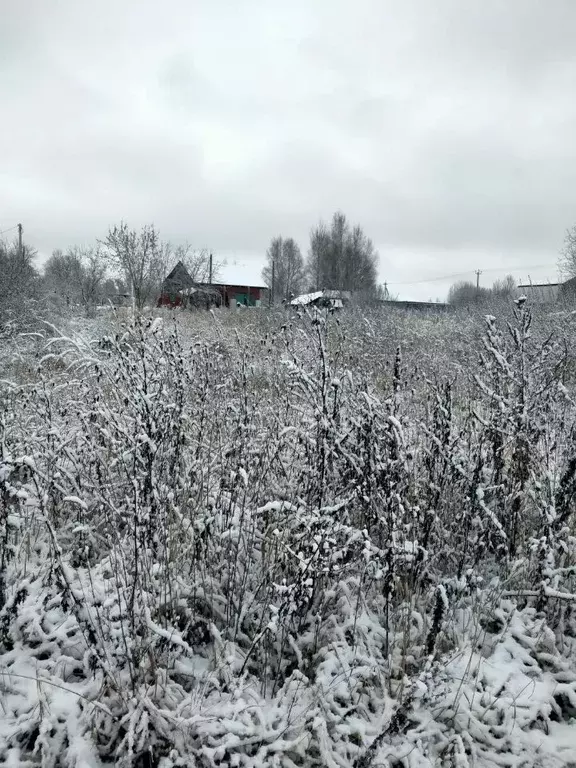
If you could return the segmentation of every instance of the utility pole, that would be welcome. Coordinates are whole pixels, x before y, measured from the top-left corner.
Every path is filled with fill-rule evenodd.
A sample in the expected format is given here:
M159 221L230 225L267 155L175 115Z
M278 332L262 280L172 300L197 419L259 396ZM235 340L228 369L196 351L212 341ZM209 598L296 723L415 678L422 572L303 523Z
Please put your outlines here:
M212 252L210 252L209 257L209 284L212 285L213 277L213 256Z
M480 287L480 275L482 274L482 270L479 269L475 271L476 277L476 292L477 298L479 297Z
M275 260L273 257L272 262L271 282L270 295L270 306L274 306L274 297L275 275Z
M22 258L23 252L23 245L22 238L23 228L21 223L20 223L16 226L18 226L18 250L19 258Z

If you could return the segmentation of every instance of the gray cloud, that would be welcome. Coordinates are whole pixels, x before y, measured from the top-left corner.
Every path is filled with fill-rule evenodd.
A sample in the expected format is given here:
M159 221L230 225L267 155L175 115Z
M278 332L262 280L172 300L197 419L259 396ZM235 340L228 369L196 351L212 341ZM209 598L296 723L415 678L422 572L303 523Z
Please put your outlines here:
M124 217L135 225L154 220L168 240L184 240L256 262L262 259L270 238L279 233L296 237L305 250L310 226L339 207L365 228L380 250L382 278L402 282L477 268L546 264L535 277L552 277L564 229L575 220L576 53L573 46L576 6L571 0L490 0L480 3L373 0L318 2L168 0L164 3L104 0L93 6L68 0L53 5L34 0L4 8L0 34L0 90L4 107L0 177L0 230L22 220L27 237L41 252L103 236L108 225ZM421 295L430 287L405 286L402 292Z

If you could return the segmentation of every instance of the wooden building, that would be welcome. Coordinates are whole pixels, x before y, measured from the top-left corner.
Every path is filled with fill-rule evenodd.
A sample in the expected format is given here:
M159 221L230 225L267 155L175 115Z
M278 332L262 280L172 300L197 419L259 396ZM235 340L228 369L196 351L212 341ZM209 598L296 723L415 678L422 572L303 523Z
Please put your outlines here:
M158 306L176 307L181 306L210 308L215 306L231 308L241 306L257 307L265 304L268 289L261 285L236 285L217 282L209 283L195 282L190 275L182 262L178 263L165 279L158 302Z

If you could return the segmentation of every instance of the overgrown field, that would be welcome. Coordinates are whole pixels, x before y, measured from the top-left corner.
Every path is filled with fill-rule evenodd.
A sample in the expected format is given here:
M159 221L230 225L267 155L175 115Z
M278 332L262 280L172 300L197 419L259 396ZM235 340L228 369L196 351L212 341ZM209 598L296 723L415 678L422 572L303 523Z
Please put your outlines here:
M529 306L500 307L497 316L414 317L394 312L290 315L272 312L169 314L153 319L102 319L84 330L4 337L0 399L0 765L87 768L106 766L401 768L576 767L576 419L573 314L531 316Z

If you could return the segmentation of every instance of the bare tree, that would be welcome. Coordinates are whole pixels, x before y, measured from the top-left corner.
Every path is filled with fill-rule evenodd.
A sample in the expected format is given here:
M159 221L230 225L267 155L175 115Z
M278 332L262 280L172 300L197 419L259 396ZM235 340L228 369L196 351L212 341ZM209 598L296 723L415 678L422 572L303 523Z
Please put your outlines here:
M101 298L102 294L103 283L106 275L106 267L102 252L97 248L89 248L80 252L79 256L82 265L81 280L81 295L82 303L88 313L98 302Z
M167 275L178 262L182 262L194 283L202 283L217 282L223 265L221 261L212 258L212 268L210 271L210 262L211 252L207 249L194 249L190 244L186 243L173 248L169 247L169 252L168 257L165 262L165 271Z
M283 300L288 301L291 296L300 294L304 289L305 279L304 261L300 249L293 238L274 237L266 253L267 263L262 272L262 278L271 291L275 301Z
M448 303L456 306L463 307L478 304L485 304L498 299L508 299L514 296L516 289L516 282L512 276L508 275L502 280L496 280L493 284L492 288L482 287L477 287L472 281L459 281L451 286L448 293Z
M331 241L330 234L324 223L320 222L318 226L312 229L310 233L310 244L306 266L306 270L310 287L316 291L320 290L324 287L323 283L328 270L328 266L331 256Z
M376 289L378 256L371 241L364 233L361 227L357 225L346 234L342 258L341 279L342 285L357 293L373 294Z
M158 231L151 225L145 225L140 231L130 230L125 222L110 229L106 238L103 242L107 256L112 266L123 273L129 290L132 294L135 305L138 310L142 310L146 304L160 289L164 273L167 256L167 248L161 244Z
M512 275L508 275L503 279L494 281L491 291L494 297L506 299L512 298L515 296L517 288L517 283Z
M331 268L331 286L340 289L351 289L346 280L346 261L348 241L350 235L349 228L345 215L339 211L333 215L331 230L332 251Z
M371 240L365 235L359 224L351 228L343 212L336 212L328 229L322 222L311 232L310 248L308 256L307 269L310 282L318 290L326 288L351 291L361 294L373 294L376 290L378 255Z
M576 225L573 226L567 230L565 234L563 246L560 253L559 264L560 270L567 279L576 277Z
M29 301L39 297L39 276L34 266L34 259L37 255L35 250L24 244L21 250L16 242L10 244L0 241L0 319L3 323L11 319L16 320L23 315Z
M106 274L106 263L101 250L97 248L82 248L74 246L70 248L64 253L60 250L55 250L46 263L44 269L44 284L49 293L65 297L67 303L81 304L89 314L101 298L103 285Z
M82 263L75 249L69 249L65 254L62 250L56 249L44 265L44 285L49 294L65 299L67 303L77 304L81 302Z
M455 306L462 307L478 303L482 303L487 301L490 295L489 289L484 287L477 288L473 282L469 281L459 281L450 286L448 294L448 303Z

